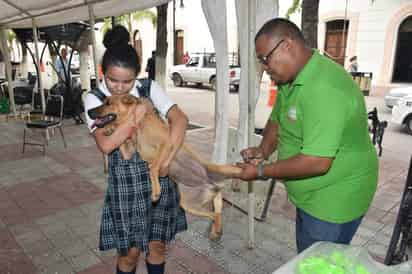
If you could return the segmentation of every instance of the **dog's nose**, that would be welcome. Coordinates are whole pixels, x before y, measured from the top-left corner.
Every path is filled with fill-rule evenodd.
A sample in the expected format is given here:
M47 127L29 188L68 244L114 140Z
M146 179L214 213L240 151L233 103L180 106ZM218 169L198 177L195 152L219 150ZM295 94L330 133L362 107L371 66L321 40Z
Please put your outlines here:
M94 126L99 127L97 128L101 128L105 127L108 124L115 120L117 116L115 113L110 113L102 117L98 117L95 121Z
M95 109L90 109L88 112L89 117L94 120L98 117L98 113L97 108L93 108Z

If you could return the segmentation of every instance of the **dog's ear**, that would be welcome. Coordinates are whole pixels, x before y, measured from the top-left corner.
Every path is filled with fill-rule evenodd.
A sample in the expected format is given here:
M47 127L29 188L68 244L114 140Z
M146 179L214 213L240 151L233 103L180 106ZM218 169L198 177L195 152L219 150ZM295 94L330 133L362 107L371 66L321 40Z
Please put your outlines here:
M136 102L136 97L129 95L125 96L122 99L122 103L127 104L125 105L130 105L136 103L137 101Z
M112 104L112 98L111 97L107 97L103 102L103 106L107 106Z
M98 118L99 116L100 111L99 110L100 107L96 107L98 108L95 108L88 110L88 114L90 118L94 120Z

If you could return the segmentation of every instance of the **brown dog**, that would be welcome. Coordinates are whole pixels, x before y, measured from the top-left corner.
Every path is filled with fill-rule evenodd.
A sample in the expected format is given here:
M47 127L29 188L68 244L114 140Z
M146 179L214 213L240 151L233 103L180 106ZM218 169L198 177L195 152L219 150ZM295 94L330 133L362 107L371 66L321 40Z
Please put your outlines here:
M156 114L152 105L147 98L137 98L128 94L124 95L115 95L106 98L103 105L93 110L98 117L103 117L109 114L116 114L117 118L115 120L104 127L106 135L111 135L119 124L123 123L127 118L130 108L138 104L145 103L147 107L148 111L140 122L135 134L124 142L119 148L124 159L130 159L137 150L140 154L141 158L149 163L150 171L150 177L152 185L152 201L158 201L161 191L159 181L159 173L161 165L168 157L172 149L169 136L169 125ZM219 237L222 231L221 216L222 202L221 187L217 185L212 181L212 177L218 178L230 177L241 172L240 168L230 165L219 165L211 163L203 159L199 156L184 142L169 165L169 176L177 183L191 186L189 194L198 193L189 200L187 193L182 192L184 188L179 188L181 195L181 206L188 212L195 215L211 218L213 222L210 238L215 238ZM212 200L214 204L214 211L204 209Z

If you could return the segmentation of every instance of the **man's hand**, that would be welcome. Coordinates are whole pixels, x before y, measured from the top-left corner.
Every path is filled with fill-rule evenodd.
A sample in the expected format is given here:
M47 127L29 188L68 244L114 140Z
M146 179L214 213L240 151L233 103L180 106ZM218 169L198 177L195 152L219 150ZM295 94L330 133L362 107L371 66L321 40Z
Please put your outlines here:
M241 151L240 153L245 163L251 163L255 165L264 160L264 157L262 149L259 147L251 147Z
M236 163L236 166L241 168L242 170L242 171L239 175L235 175L234 177L246 181L251 181L256 179L257 177L258 170L256 165L251 163Z

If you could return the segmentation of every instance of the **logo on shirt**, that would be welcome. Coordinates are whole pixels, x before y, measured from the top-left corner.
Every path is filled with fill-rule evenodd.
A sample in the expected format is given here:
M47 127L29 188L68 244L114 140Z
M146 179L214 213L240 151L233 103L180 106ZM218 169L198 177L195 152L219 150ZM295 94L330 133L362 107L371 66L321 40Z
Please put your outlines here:
M288 119L292 121L296 121L297 119L297 113L296 108L295 106L291 106L288 112Z

